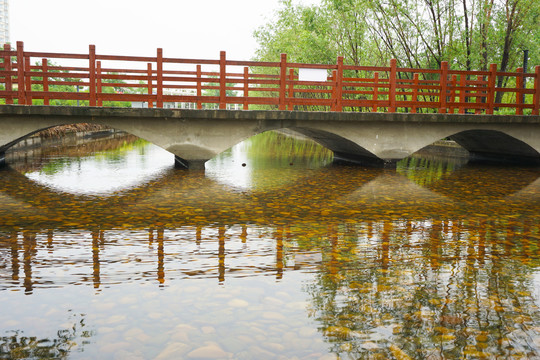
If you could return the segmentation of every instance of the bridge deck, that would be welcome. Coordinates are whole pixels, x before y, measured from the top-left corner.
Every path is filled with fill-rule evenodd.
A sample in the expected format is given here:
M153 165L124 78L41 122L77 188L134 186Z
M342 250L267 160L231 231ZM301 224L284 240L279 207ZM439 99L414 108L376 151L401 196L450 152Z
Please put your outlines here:
M0 118L13 117L54 117L60 119L65 118L71 123L91 122L104 118L122 118L145 119L159 118L205 120L209 119L226 121L241 120L295 121L299 120L308 121L338 122L342 121L355 122L396 122L419 123L464 123L487 124L540 124L540 116L528 115L507 115L432 113L342 112L271 110L236 110L204 109L200 110L192 109L142 108L71 106L41 106L37 105L31 106L7 105L0 107Z

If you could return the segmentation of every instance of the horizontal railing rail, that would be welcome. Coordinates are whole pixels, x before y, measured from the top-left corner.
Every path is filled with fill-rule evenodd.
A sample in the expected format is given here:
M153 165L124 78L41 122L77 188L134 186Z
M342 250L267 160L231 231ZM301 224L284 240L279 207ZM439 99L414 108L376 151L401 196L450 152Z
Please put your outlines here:
M77 54L25 51L23 42L18 42L15 50L7 43L0 52L0 103L30 105L77 102L90 106L188 107L200 109L207 107L223 109L232 106L241 109L398 112L422 112L490 114L498 113L522 115L526 114L539 115L540 103L540 66L535 66L535 73L525 73L521 67L513 72L500 72L493 63L487 71L467 71L450 69L447 62L442 62L440 69L398 68L396 60L391 60L389 66L352 66L343 63L343 57L338 57L336 64L307 64L288 62L286 54L282 54L279 62L236 61L228 60L225 52L221 51L219 59L185 59L163 57L163 49L157 49L156 56L134 56L98 54L94 45L90 45L88 54ZM57 60L74 63L70 65L55 64Z

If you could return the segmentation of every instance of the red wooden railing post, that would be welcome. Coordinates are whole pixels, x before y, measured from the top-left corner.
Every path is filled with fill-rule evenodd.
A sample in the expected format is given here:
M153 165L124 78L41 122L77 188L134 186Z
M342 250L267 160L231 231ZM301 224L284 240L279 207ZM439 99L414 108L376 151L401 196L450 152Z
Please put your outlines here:
M448 62L446 61L442 61L441 63L440 76L439 82L440 82L439 105L439 113L446 113L447 111L447 91L448 69Z
M32 80L31 75L31 64L30 57L25 56L24 61L24 70L25 76L24 74L25 82L25 88L26 98L25 103L28 105L32 105L32 101L31 90L32 92L31 84Z
M95 45L89 45L89 106L96 106L96 49Z
M245 66L247 67L244 67L244 87L243 91L244 101L243 108L244 110L248 110L249 108L249 104L248 100L249 94L249 67Z
M220 55L220 76L219 83L220 87L219 94L220 98L219 103L219 109L226 109L226 52L221 50Z
M336 106L335 111L340 112L342 112L343 108L342 104L343 96L343 73L344 57L342 56L338 56L337 61L337 77L335 81L336 81Z
M49 89L48 74L48 63L46 58L42 58L42 73L43 73L42 77L43 91L48 94ZM45 94L43 101L44 101L44 105L50 105L49 98L50 97L46 94Z
M495 90L496 82L497 64L490 64L490 73L488 76L488 88L487 105L486 114L493 114L494 108Z
M102 92L102 74L101 61L97 61L96 72L96 81L97 95L96 93L97 101L97 106L103 106L103 102L101 94Z
M411 108L412 113L416 113L417 111L418 91L419 79L419 75L418 73L414 73L413 78L413 91L412 100L413 104Z
M197 104L197 109L202 109L202 66L197 64L196 68L196 72L197 82L196 86Z
M4 70L9 73L5 76L5 83L6 91L10 92L13 90L12 83L12 76L10 72L12 71L12 62L11 57L8 53L8 55L4 56ZM13 104L13 97L10 95L6 95L6 104ZM9 52L11 51L11 45L9 44L5 44L4 47L4 51Z
M18 96L18 105L22 105L26 104L25 88L25 84L24 69L25 71L24 62L24 46L23 42L19 41L17 43L17 74Z
M397 74L397 60L395 59L391 59L390 62L389 86L389 106L388 111L392 113L396 111L396 96Z
M288 95L289 99L295 98L294 97L294 82L293 84L294 78L294 69L290 68L292 69L289 69L289 78ZM288 110L293 110L294 105L289 101L287 107Z
M287 70L287 54L282 53L280 59L280 77L279 100L279 110L285 110L286 108L286 92Z
M516 115L522 115L523 113L523 109L521 106L523 103L522 91L523 85L523 68L517 68L516 72L518 73L516 76Z
M457 78L457 74L456 76L455 74L451 76L451 86L449 102L449 112L453 114L455 110L455 104L454 106L456 94Z
M157 79L156 90L157 94L156 105L157 108L163 108L163 49L158 47L157 52L156 62L157 72Z
M332 89L332 94L331 92L332 100L330 110L332 111L336 111L337 103L337 70L333 70L332 73L332 80L334 85Z
M148 101L147 99L148 108L153 108L154 101L153 100L153 79L152 63L147 63L147 87Z
M379 82L379 72L375 72L374 75L374 79L373 94L372 99L373 101L372 112L377 112L378 110L378 106L377 101L378 103Z
M540 109L540 66L536 66L535 69L535 75L534 90L535 90L533 98L533 107L532 114L535 115L539 115Z
M462 74L460 74L460 88L461 88L459 92L459 102L462 104L466 102L466 92L465 88L466 86L466 75ZM465 112L465 106L460 104L459 109L459 114L464 114Z

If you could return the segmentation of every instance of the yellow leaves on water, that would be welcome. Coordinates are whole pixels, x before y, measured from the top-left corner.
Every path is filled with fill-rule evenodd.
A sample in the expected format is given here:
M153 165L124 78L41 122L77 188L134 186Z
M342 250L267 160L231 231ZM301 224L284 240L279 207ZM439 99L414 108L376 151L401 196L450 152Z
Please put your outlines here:
M432 298L434 299L429 299L428 302L433 305L440 305L441 303L440 299Z
M338 338L341 339L347 339L353 334L352 330L346 327L340 326L330 326L326 328L324 332L325 336Z
M465 321L464 320L461 316L455 315L444 315L442 316L441 317L441 322L446 325L449 326L456 326L463 323Z
M401 349L397 346L393 344L389 346L389 348L390 350L395 359L400 360L412 360L412 358L408 355Z
M538 203L533 202L522 208L522 200L531 201L534 197L515 197L519 202L506 201L504 207L494 205L488 201L474 202L463 198L464 177L469 177L468 171L461 171L455 179L449 174L450 180L458 182L455 189L451 186L437 186L446 181L446 176L434 182L430 189L419 187L400 174L373 169L342 167L332 167L306 171L284 171L280 168L254 171L252 177L263 176L266 182L278 181L282 185L251 189L242 193L200 173L172 171L153 181L111 196L78 196L52 191L29 180L21 175L3 174L2 192L20 204L25 204L28 208L46 212L39 215L29 213L21 222L33 223L50 222L57 226L78 227L95 224L102 228L135 227L145 227L160 221L169 225L224 223L292 224L302 222L338 221L342 223L354 223L361 219L371 220L444 218L455 221L475 219L479 221L488 221L499 215L515 221L527 214L537 214L540 210ZM505 188L505 196L520 189L492 181L489 186ZM13 222L10 214L3 215L2 208L8 209L10 204L5 204L0 210L0 217ZM478 173L471 169L473 175L488 178L491 170ZM533 177L529 173L520 184L527 184ZM434 259L434 266L441 266L440 260ZM521 177L518 169L515 173L512 178ZM460 207L455 207L455 199L459 200ZM484 190L474 189L476 194ZM289 176L291 181L282 181Z
M435 331L440 333L444 335L447 335L452 333L455 331L452 329L441 326L437 326L433 328Z
M486 342L490 339L489 338L486 332L482 332L475 337L475 338L477 342Z
M473 345L467 345L464 350L463 353L464 355L469 356L475 358L490 358L492 354L490 354L478 349L477 346Z

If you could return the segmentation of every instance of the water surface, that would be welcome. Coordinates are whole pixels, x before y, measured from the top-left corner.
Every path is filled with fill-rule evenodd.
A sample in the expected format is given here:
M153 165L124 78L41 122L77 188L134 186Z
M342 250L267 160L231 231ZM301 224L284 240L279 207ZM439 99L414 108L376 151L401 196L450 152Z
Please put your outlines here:
M204 171L175 170L173 155L141 140L119 140L114 149L100 150L99 142L62 147L17 160L0 174L0 358L141 359L209 358L214 359L352 359L533 358L540 357L540 274L540 168L471 166L460 158L414 157L400 162L395 170L332 165L330 152L312 144L269 132L241 144L207 163Z

